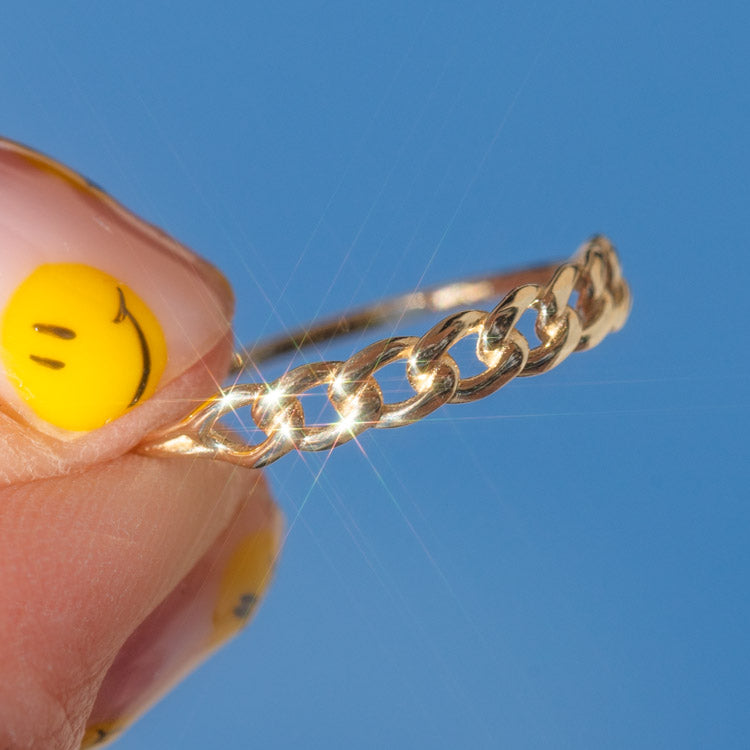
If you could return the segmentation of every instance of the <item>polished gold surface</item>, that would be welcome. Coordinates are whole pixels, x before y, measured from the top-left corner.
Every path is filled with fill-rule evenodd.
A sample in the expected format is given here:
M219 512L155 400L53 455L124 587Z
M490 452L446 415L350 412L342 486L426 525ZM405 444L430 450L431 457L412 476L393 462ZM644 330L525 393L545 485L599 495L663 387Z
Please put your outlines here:
M445 310L474 303L492 296L506 295L490 312L468 309L449 315L420 337L406 336L381 339L342 361L326 361L298 366L270 383L236 384L214 395L181 422L152 435L139 447L141 452L152 455L196 454L253 467L266 466L292 450L323 451L347 442L370 427L398 427L418 421L445 404L470 402L486 397L516 377L540 374L556 366L573 352L595 347L607 334L622 328L630 309L630 291L622 277L616 252L608 239L598 235L583 245L569 262L451 284L399 297L249 348L235 355L234 374L238 375L263 360L417 312ZM415 394L404 400L387 404L374 374L386 366L403 359L408 381ZM300 396L318 386L327 386L327 396L340 418L326 424L307 424ZM220 425L220 418L248 406L255 426L266 436L258 444L249 445ZM463 377L449 349L466 336L476 336L476 356L485 368L475 376ZM532 348L517 326L523 314L530 310L536 313L535 332L540 344Z

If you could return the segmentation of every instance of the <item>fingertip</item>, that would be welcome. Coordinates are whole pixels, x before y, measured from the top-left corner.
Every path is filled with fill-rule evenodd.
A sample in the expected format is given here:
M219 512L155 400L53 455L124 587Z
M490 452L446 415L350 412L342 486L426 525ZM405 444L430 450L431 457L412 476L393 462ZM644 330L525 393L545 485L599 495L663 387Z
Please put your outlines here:
M0 407L3 431L25 443L25 461L14 461L14 452L0 440L0 476L22 481L71 469L67 457L78 450L89 455L98 447L100 460L128 450L145 432L135 435L146 417L164 411L154 407L186 373L209 362L221 365L211 371L213 382L205 383L201 396L208 396L227 373L228 353L217 363L212 354L230 338L234 301L230 285L218 269L158 229L138 217L72 170L26 147L0 138ZM123 435L119 422L128 424L130 441L110 442L113 436ZM190 411L190 404L170 411L175 419Z
M13 708L0 730L0 738L31 732L31 737L60 736L74 728L80 738L104 677L125 643L147 617L163 602L229 525L246 503L271 501L260 473L217 462L183 458L155 459L128 454L112 462L95 466L85 473L33 482L0 490L0 576L4 601L0 613L0 662L3 666L0 705ZM61 713L69 718L68 726L61 725Z
M269 586L280 551L283 524L280 511L267 495L259 494L242 506L229 526L172 592L146 619L126 642L106 675L87 723L86 736L90 742L100 742L124 730L209 655L244 628L255 614Z

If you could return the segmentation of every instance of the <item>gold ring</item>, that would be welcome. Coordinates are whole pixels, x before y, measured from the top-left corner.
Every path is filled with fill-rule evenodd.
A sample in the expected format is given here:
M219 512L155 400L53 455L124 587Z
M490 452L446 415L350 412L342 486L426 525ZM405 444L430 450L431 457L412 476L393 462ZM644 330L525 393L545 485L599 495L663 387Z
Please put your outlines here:
M351 440L368 428L399 427L416 422L446 404L466 403L486 397L516 377L541 374L555 367L573 352L595 347L607 334L621 329L628 316L631 298L612 242L599 234L581 246L570 261L452 283L381 302L247 348L235 354L232 373L236 377L265 360L417 312L440 312L504 295L491 312L467 308L446 317L421 336L390 337L375 342L342 361L325 361L297 366L271 382L237 383L219 391L178 423L150 435L138 449L148 455L196 455L225 460L248 467L264 467L291 451L326 451ZM374 373L397 360L405 360L407 379L415 395L395 403L386 403ZM300 395L318 386L327 386L327 397L339 417L335 422L307 425ZM221 418L248 406L255 426L266 436L260 443L248 444L220 423ZM476 335L476 356L485 368L480 373L463 378L449 349L463 338ZM532 348L517 326L523 314L530 310L536 313L535 332L540 344Z

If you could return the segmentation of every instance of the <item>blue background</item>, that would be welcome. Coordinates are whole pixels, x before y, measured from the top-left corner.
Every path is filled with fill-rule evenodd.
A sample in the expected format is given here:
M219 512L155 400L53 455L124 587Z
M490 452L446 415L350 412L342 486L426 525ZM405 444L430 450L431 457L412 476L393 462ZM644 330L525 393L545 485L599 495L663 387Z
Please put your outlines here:
M480 404L448 408L410 429L369 433L330 456L291 456L267 470L290 531L274 587L250 629L190 678L124 737L119 748L297 747L514 748L748 747L749 531L747 476L748 113L748 10L740 2L652 2L308 3L82 2L4 3L0 35L1 131L77 168L135 210L209 257L228 274L239 296L237 334L247 341L359 303L467 274L566 256L591 233L603 230L616 241L635 297L627 328L542 378L519 380ZM421 323L403 325L405 334L425 330ZM392 398L405 386L394 376Z

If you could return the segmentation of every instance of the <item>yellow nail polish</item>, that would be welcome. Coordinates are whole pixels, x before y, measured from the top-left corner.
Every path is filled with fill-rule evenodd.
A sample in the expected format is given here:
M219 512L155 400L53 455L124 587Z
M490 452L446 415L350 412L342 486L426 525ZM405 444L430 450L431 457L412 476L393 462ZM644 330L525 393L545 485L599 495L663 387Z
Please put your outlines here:
M246 536L236 547L229 560L220 581L218 601L213 614L213 623L214 627L211 637L211 645L217 645L227 639L241 629L249 619L269 583L278 551L279 537L269 529Z
M114 721L112 722L98 722L87 727L80 745L81 750L94 747L102 747L108 744L116 738L127 722Z
M38 416L52 425L71 431L90 431L112 421L152 395L164 370L167 359L166 343L160 324L149 308L131 289L108 274L84 264L58 263L39 266L14 292L4 312L0 334L3 364L10 379L20 395Z

